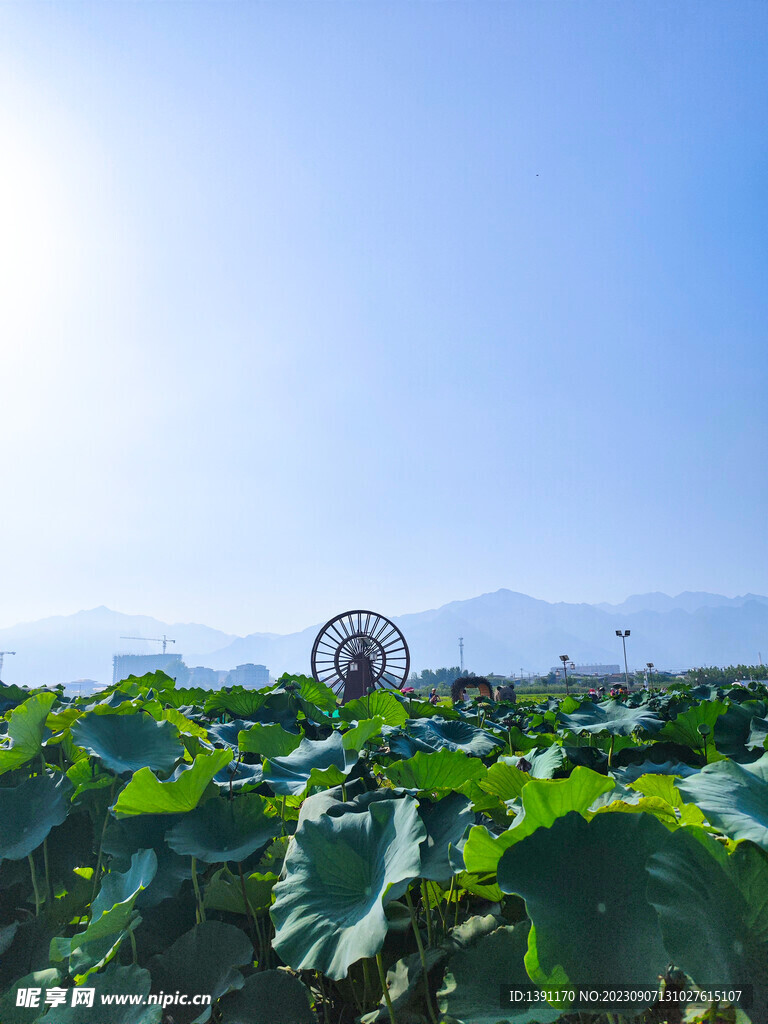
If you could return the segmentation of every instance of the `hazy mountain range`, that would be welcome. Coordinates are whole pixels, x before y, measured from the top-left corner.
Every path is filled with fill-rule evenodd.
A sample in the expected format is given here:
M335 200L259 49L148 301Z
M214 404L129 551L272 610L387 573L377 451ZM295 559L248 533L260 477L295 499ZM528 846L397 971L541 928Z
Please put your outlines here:
M640 668L650 660L660 669L678 669L707 664L756 663L761 651L768 657L768 597L749 594L734 599L715 594L685 592L673 598L661 593L634 595L619 605L551 603L505 589L473 598L452 602L437 609L394 617L409 643L413 670L458 664L458 636L464 637L465 666L478 673L547 672L564 652L577 663L621 663L621 645L614 632L618 628L632 630L627 645L629 668ZM132 616L101 607L67 616L57 616L0 629L0 650L16 650L16 657L6 656L2 680L30 685L52 684L86 678L111 683L112 655L116 652L159 653L159 645L120 639L125 636L173 637L177 642L167 650L182 654L187 665L226 669L248 662L266 664L274 677L284 671L309 672L311 647L320 623L294 634L254 633L241 638L198 624L168 624L147 616Z

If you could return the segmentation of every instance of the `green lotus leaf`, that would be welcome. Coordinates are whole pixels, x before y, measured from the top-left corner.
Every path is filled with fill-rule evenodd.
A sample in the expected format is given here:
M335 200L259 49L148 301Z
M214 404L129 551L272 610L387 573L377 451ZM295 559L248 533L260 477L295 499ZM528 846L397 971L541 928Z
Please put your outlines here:
M196 858L207 863L219 863L229 861L242 862L259 848L264 846L281 831L282 821L278 817L266 814L269 806L264 798L256 794L242 794L231 801L222 796L209 800L185 816L167 832L166 839L169 846L178 854Z
M700 809L693 803L686 803L682 798L676 786L677 779L670 775L664 774L649 774L640 777L634 782L630 784L630 788L643 794L647 797L657 798L676 810L678 814L673 813L672 817L679 820L682 825L701 825L704 820L704 816Z
M66 776L59 776L56 780L49 774L34 776L14 787L0 788L0 859L19 860L26 857L42 843L54 827L62 823L67 816L72 786Z
M326 712L331 712L337 709L337 696L331 688L311 677L303 676L291 677L292 681L299 684L299 696L305 701Z
M113 963L105 971L90 975L85 984L95 990L93 1006L80 1005L74 1008L69 997L66 1004L49 1010L39 1024L104 1024L108 1019L108 1024L160 1024L164 1012L160 1005L133 1005L116 1001L121 997L134 996L148 997L152 986L152 980L148 971L134 964L129 966L119 966ZM107 1012L101 998L114 997L108 1005Z
M74 803L83 793L96 789L109 788L115 780L113 775L95 768L87 755L78 760L66 771L66 775L74 787L74 791L71 798Z
M522 1006L518 1004L502 1010L497 1002L500 985L512 988L523 985L530 991L530 980L526 972L524 959L528 945L529 921L513 926L503 926L490 933L469 949L460 951L449 960L442 986L436 996L442 1014L447 1014L459 1024L497 1024L501 1021L510 1024L550 1024L559 1018L561 1011L550 1007L546 1002L532 1003Z
M399 960L386 973L386 984L396 1021L424 1021L424 973L420 953L414 953ZM360 1024L383 1024L390 1021L388 1009L383 997L377 1009L366 1014L360 1018ZM447 950L435 947L425 949L425 959L428 973L432 971L439 963L447 958ZM412 928L411 917L408 908L397 903L392 903L387 908L388 918L394 908L399 908L398 915L402 912L402 926L396 929L405 932ZM390 917L391 930L396 930L393 922Z
M406 796L400 799L384 799L372 802L363 812L307 819L299 825L285 860L283 879L274 887L275 902L270 913L276 929L274 948L285 962L294 969L315 968L335 980L346 977L350 964L379 953L387 933L385 904L400 897L420 870L420 845L426 834L415 800Z
M516 759L517 766L529 774L531 778L544 779L552 779L556 773L562 770L566 759L563 748L557 744L552 744L546 747L533 748L525 754L523 760L529 767L522 769L520 759Z
M240 991L225 996L221 1001L218 1008L222 1015L222 1024L314 1024L316 1018L311 1008L309 994L306 988L299 979L283 970L267 970L250 976Z
M658 733L664 723L658 714L646 707L641 706L634 708L619 702L600 704L585 702L579 709L571 714L560 714L559 719L562 728L569 729L577 734L584 733L595 734L603 732L612 735L630 736L633 732L642 731L653 733Z
M251 942L243 931L231 925L215 921L208 921L198 925L183 935L166 951L152 958L147 965L152 977L153 989L168 992L181 991L189 996L207 994L211 995L211 1004L205 1007L173 1005L174 1024L203 1024L210 1018L213 1006L219 998L232 991L243 987L243 976L237 968L253 962L253 948Z
M16 1005L18 989L36 988L42 990L60 985L61 977L59 970L50 968L31 973L17 980L13 984L0 998L0 1020L5 1024L33 1024L40 1020L41 1014L45 1011L42 1007L42 995L38 1007L25 1007Z
M350 722L366 720L377 716L382 718L385 724L391 726L404 726L408 718L406 707L394 694L383 689L379 689L364 697L350 701L341 708L339 714L344 721Z
M127 772L133 773L144 767L161 772L170 772L184 753L184 748L179 741L177 729L169 722L157 722L149 715L143 713L127 715L95 713L86 716L73 725L71 731L74 742L100 760L106 768L118 775Z
M661 739L683 745L695 750L702 750L704 745L704 735L708 736L720 716L726 712L726 705L717 701L710 701L694 705L665 724L659 733ZM703 726L710 731L704 733L700 731Z
M50 710L56 699L56 693L45 692L33 695L7 714L8 727L6 740L0 750L0 775L19 767L38 755L41 751L46 729L45 723Z
M214 775L231 761L231 752L227 749L198 755L191 766L180 766L169 780L161 782L152 772L150 768L140 768L121 791L112 811L119 817L143 814L181 813L194 809Z
M630 785L639 779L647 775L664 776L676 776L685 777L695 774L697 770L684 762L676 761L667 761L660 763L652 761L642 761L644 762L630 764L625 767L612 768L611 775L619 784Z
M99 891L91 907L91 918L85 930L69 938L57 937L50 942L50 961L59 962L69 958L69 972L80 978L85 977L105 964L113 957L126 934L136 922L135 901L140 892L148 886L154 877L157 866L157 860L154 850L142 850L132 856L130 868L124 873L112 871L103 877Z
M298 747L301 741L301 736L288 732L278 723L268 724L255 723L246 731L239 731L238 742L240 751L258 754L266 758L281 757L289 755Z
M300 730L297 722L298 702L293 694L279 688L257 691L234 686L230 691L220 691L212 695L205 701L205 714L219 714L226 712L236 717L264 723L279 723L288 731L298 734Z
M425 879L440 881L451 878L455 873L449 858L449 847L458 843L462 838L468 826L474 824L475 819L470 800L457 793L451 793L442 799L434 803L428 800L421 800L419 804L419 815L426 829L426 837L421 845L421 859L420 876Z
M319 741L304 739L292 753L285 757L274 758L265 762L264 769L264 779L277 795L301 795L307 787L313 769L323 770L332 766L338 769L345 779L358 760L358 752L345 750L341 734L335 731L327 739Z
M263 874L256 872L244 876L243 882L224 867L216 872L205 888L204 902L207 909L220 910L247 916L249 909L253 914L268 909L272 901L272 891L278 879L277 875L270 872ZM243 896L243 884L245 888L245 900Z
M191 707L195 706L200 707L204 705L206 700L210 695L210 691L201 687L192 687L188 688L176 687L172 689L168 689L163 692L163 703L174 708Z
M176 728L179 733L183 735L193 736L206 741L208 737L208 730L191 719L174 707L161 707L158 711L152 710L150 712L157 721L168 721ZM150 710L147 706L145 710Z
M129 866L133 855L141 849L154 849L157 859L157 869L154 877L148 887L140 892L136 900L136 907L140 909L156 906L166 899L176 896L183 882L191 877L191 861L186 857L180 856L169 848L165 841L165 833L179 818L174 815L143 815L110 821L103 835L102 847L104 852L112 856L112 870L125 871Z
M752 719L768 717L768 702L750 700L740 704L731 702L723 715L716 720L714 731L714 742L718 751L725 756L743 763L755 760L759 755L759 751L750 750L745 746L750 734Z
M747 748L751 750L762 750L766 748L766 743L768 740L768 719L756 717L752 719L750 731L746 744Z
M697 804L711 824L735 840L749 839L768 851L768 754L764 754L759 761L746 765L726 760L707 765L698 773L678 782L677 788L685 801Z
M361 721L355 726L343 734L343 744L345 749L362 750L366 742L374 736L380 734L384 722L380 715L373 718Z
M753 1005L747 1010L753 1020L768 1020L768 858L749 843L739 843L732 855L727 856L717 842L706 834L694 835L687 829L680 829L670 837L665 847L652 855L646 867L650 876L648 896L658 912L665 944L670 958L699 984L739 989L755 985Z
M460 751L443 750L427 753L420 751L408 759L395 762L384 769L384 774L396 785L414 791L441 791L458 790L468 782L479 780L485 776L486 769L482 762Z
M530 781L531 776L514 765L503 761L499 761L491 765L485 777L480 779L478 784L483 791L496 796L505 801L519 798L526 783Z
M654 990L667 962L656 913L645 897L645 866L651 854L662 847L669 833L654 817L640 814L601 814L588 821L573 811L506 850L498 864L498 882L503 891L522 895L535 929L538 964L548 977L561 970L572 984L597 985L625 984Z
M408 733L434 750L442 750L461 751L477 757L485 757L501 746L504 740L465 721L448 721L443 718L433 717L409 722L407 729Z

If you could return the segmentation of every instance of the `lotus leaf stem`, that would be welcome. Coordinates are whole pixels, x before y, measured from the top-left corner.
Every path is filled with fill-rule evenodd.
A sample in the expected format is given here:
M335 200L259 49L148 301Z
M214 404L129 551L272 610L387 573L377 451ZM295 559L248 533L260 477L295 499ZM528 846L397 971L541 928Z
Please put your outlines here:
M412 926L422 966L427 1007L432 1024L437 1024L437 1020L432 1003L429 987L428 968L426 960L425 952L419 929L417 916L411 896L410 891L406 890L405 896L411 917Z
M421 888L422 890L422 899L424 904L427 928L428 945L430 948L433 944L433 931L431 911L426 880L422 880Z
M133 964L138 964L137 948L133 928L129 929L129 936L131 944L132 952Z
M612 762L614 749L615 739L615 734L611 735L610 746L608 756L608 767L611 768L612 766Z
M106 830L109 819L109 811L112 800L117 779L113 779L110 789L109 800L106 810L100 838L96 868L94 872L91 902L95 900L98 889L103 856L103 843Z
M40 908L40 900L36 874L36 871L32 854L28 854L28 859L30 867L32 883L35 897L36 917L39 916Z
M53 903L53 894L50 876L48 851L47 836L43 842L43 850L46 885L46 899L48 902L49 906Z
M364 989L363 1000L364 1005L367 1005L372 988L372 984L368 959L364 959L363 962Z
M197 870L197 862L194 856L191 859L191 869L192 879L197 905L197 923L204 923L206 919L198 881Z
M387 984L381 956L381 952L376 954L376 961L383 994L388 1011L390 1020L390 1024L396 1024L396 1020Z

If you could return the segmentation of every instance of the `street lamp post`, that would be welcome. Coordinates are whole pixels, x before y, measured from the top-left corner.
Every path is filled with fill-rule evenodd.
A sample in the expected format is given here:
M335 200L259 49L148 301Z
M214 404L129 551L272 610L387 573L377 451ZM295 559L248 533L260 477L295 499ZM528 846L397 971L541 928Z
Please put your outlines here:
M566 695L567 697L569 695L569 691L567 673L567 662L569 661L569 657L566 653L566 655L560 655L559 658L563 663L564 679L565 683Z
M630 636L630 630L616 630L615 632L618 637L622 638L624 656L625 670L625 680L627 691L629 690L629 686L626 651L626 638Z
M648 670L648 689L651 690L652 680L652 672L655 666L653 662L647 662L646 666Z

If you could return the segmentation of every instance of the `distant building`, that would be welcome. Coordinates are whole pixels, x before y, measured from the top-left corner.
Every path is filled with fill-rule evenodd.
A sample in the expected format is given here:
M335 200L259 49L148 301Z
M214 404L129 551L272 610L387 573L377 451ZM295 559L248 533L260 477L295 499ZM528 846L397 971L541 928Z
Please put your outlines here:
M140 676L157 671L162 671L178 681L180 685L185 685L189 669L183 662L181 654L167 654L148 654L144 655L130 654L114 654L113 659L113 684L125 679L131 675Z
M226 681L227 685L238 685L248 688L259 689L269 685L269 672L266 666L249 663L238 666L229 672Z
M605 665L599 664L590 664L588 665L577 665L573 668L569 668L569 674L576 676L607 676L617 674L621 674L622 670L618 664ZM558 675L562 674L562 665L550 669L550 673Z
M228 673L224 670L216 670L202 666L197 666L189 669L188 679L186 685L192 687L200 687L208 689L217 689L225 683Z

